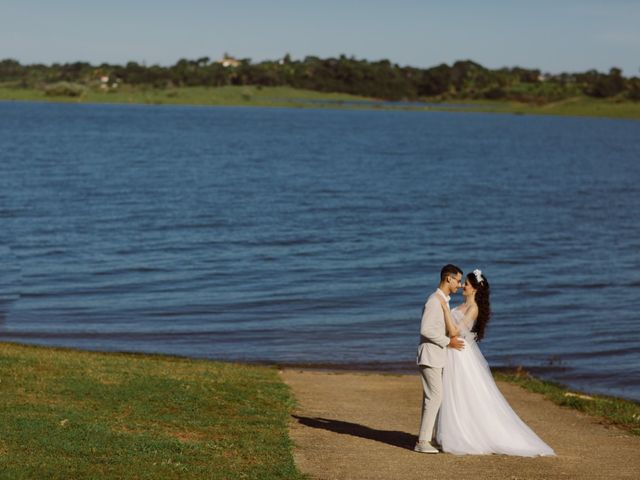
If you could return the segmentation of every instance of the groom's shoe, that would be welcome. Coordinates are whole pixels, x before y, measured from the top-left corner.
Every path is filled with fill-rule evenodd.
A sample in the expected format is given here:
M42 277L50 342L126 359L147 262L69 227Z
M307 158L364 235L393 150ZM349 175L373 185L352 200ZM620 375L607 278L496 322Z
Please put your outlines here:
M414 448L414 451L421 453L426 453L435 454L439 453L439 450L432 446L431 443L425 441L423 442L417 442Z

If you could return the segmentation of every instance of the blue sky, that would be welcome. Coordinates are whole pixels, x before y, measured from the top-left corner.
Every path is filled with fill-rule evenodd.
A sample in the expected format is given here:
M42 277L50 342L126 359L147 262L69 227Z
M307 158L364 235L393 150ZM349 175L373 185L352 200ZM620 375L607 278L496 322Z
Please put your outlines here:
M308 55L326 57L344 54L370 60L386 58L401 65L427 67L463 59L471 59L491 68L519 65L552 73L582 71L592 68L607 72L613 65L622 68L625 75L640 75L640 0L474 1L422 1L408 0L382 1L328 0L311 2L282 0L261 1L253 0L214 1L84 0L37 1L33 0L0 0L0 58L14 58L24 63L45 63L78 61L124 63L130 60L152 64L170 65L182 58L221 57L224 52L255 61L280 58L287 52L296 60Z

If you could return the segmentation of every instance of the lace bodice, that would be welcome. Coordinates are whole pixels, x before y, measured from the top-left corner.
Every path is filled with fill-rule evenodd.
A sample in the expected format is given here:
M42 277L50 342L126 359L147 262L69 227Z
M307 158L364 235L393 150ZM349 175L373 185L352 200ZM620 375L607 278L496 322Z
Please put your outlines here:
M459 337L466 338L475 338L475 334L471 332L474 321L468 324L464 320L464 315L462 311L456 306L451 312L452 318L456 326L459 330Z

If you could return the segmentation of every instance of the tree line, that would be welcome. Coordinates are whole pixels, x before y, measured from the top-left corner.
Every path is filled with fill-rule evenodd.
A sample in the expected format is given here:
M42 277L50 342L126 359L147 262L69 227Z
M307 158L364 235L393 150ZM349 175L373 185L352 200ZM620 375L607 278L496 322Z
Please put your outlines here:
M601 98L640 100L640 77L623 77L620 69L612 67L607 74L592 70L580 73L543 74L540 70L517 67L490 69L470 60L458 61L451 65L443 64L430 68L402 67L387 60L369 61L343 55L337 58L323 58L308 56L301 60L293 60L288 54L279 60L254 63L249 59L234 60L232 65L224 65L205 56L194 60L181 59L171 66L147 65L129 61L126 65L106 64L94 65L84 62L24 65L13 59L0 60L0 83L19 88L46 88L62 82L87 88L100 87L107 89L121 85L142 86L152 88L171 88L189 86L217 87L230 85L287 86L324 92L338 92L388 100L447 99L505 99L536 103L543 103L579 95Z

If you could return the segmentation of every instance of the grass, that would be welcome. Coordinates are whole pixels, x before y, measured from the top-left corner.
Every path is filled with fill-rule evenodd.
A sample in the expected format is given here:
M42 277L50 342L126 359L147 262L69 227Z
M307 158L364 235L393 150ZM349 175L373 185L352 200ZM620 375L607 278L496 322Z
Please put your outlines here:
M508 113L520 115L528 114L539 115L582 116L627 119L640 119L640 102L614 100L606 99L597 99L584 96L577 96L559 101L543 104L533 104L509 101L459 101L446 103L461 104L466 106L458 110L498 113Z
M599 395L588 395L583 393L570 391L565 387L557 383L541 380L532 376L525 371L520 369L513 371L493 371L496 379L516 384L532 392L543 394L548 399L559 405L575 409L601 419L606 423L620 427L635 435L640 435L640 404L629 400Z
M302 107L324 107L323 103L312 103L308 101L330 101L333 106L340 107L339 102L366 100L366 98L347 94L327 93L283 87L234 86L218 87L186 87L162 89L123 86L115 90L107 91L88 89L79 97L48 95L43 90L18 88L6 85L0 85L0 100L41 101L86 103L156 104L227 106Z
M546 115L583 116L630 119L640 119L640 102L590 98L585 96L578 96L560 101L540 105L509 101L469 100L448 100L443 103L427 106L397 106L368 104L360 105L348 102L371 101L375 99L352 95L336 93L328 93L284 87L232 86L220 87L185 87L162 89L143 87L122 86L117 89L108 91L88 88L77 96L49 95L43 90L18 88L10 84L0 84L0 100L90 103L152 104L231 106L372 109L417 110L467 112L477 112ZM431 103L430 99L423 100Z
M160 479L227 479L232 478L261 479L303 478L295 468L287 425L294 399L273 368L150 355L98 353L0 343L0 476L5 479L59 478L90 479L100 478Z

